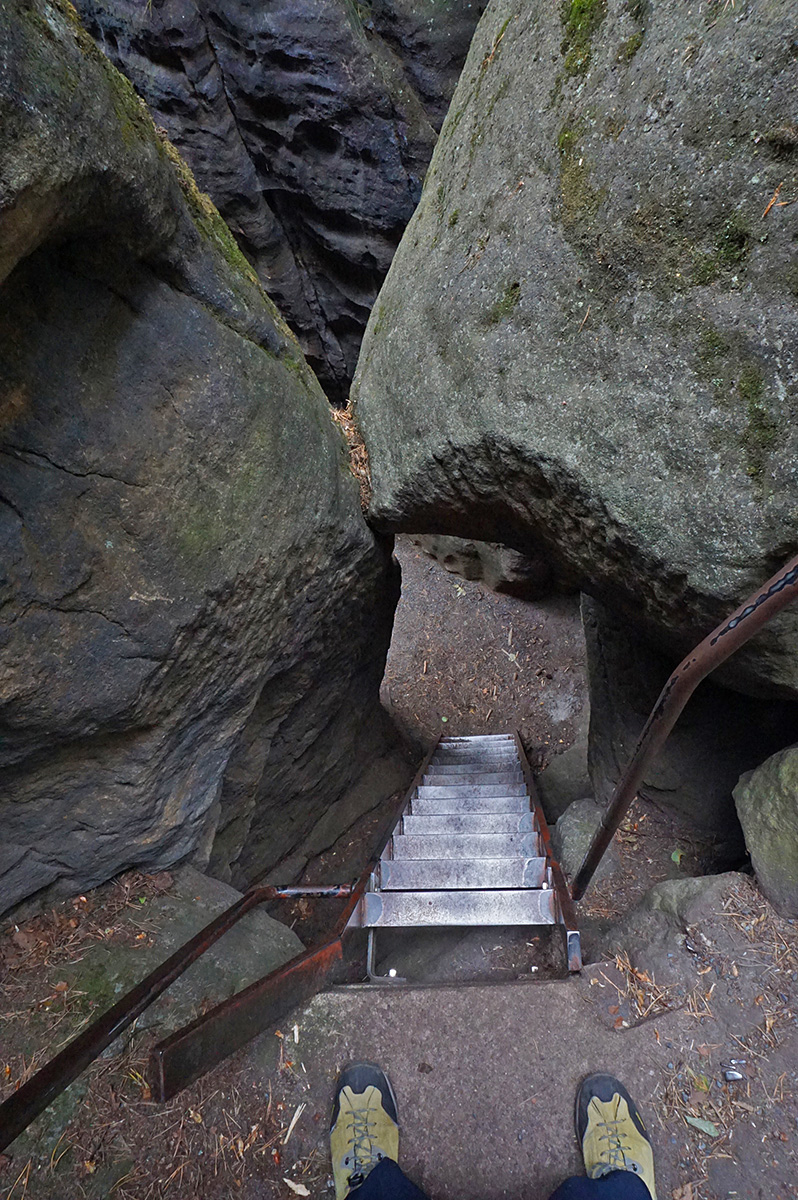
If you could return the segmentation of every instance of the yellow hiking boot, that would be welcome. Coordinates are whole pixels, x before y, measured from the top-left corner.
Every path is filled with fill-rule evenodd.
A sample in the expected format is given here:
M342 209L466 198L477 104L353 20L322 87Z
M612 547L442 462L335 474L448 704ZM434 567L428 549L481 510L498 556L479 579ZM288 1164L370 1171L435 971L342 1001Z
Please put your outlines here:
M336 1200L344 1200L350 1190L360 1186L368 1174L383 1158L398 1159L399 1133L395 1098L389 1081L380 1068L372 1064L358 1063L343 1070L337 1084L331 1124L330 1142Z
M614 1077L604 1074L594 1074L584 1080L577 1095L575 1116L577 1137L582 1148L586 1174L593 1180L615 1171L632 1171L646 1184L652 1200L656 1200L653 1151L645 1126L634 1102L624 1086Z

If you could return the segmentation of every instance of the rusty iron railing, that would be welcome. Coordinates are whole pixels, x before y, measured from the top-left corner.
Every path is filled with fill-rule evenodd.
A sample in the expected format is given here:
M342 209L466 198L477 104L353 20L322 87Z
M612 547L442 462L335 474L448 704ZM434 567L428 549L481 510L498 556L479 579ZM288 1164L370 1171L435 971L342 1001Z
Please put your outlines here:
M356 883L323 887L254 887L195 935L79 1035L0 1105L0 1151L4 1150L66 1087L194 962L252 909L268 901L293 897L348 898L329 935L320 942L157 1044L151 1054L147 1075L155 1099L163 1103L323 987L335 964L342 958L342 937L409 795L419 783L434 752L433 746L400 803L391 807L375 841L375 850Z
M582 863L572 883L571 896L575 902L581 899L612 839L634 799L652 760L661 749L697 685L744 644L773 617L798 597L798 556L796 556L707 636L678 666L665 685L641 734L625 772L618 783Z
M514 734L516 748L543 845L543 851L551 870L553 887L559 909L560 923L563 930L566 957L569 972L579 972L582 968L581 942L572 901L561 865L554 854L548 824L542 807L532 771L525 752L519 731Z

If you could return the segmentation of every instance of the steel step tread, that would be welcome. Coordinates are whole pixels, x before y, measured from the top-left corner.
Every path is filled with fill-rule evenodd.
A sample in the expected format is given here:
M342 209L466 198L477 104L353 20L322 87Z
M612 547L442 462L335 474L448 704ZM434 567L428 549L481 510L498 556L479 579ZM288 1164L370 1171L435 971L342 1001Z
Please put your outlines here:
M498 890L390 891L366 893L360 903L360 924L365 927L460 926L492 925L496 926L552 924L556 921L555 895L551 889L527 889Z
M516 783L492 784L431 784L422 784L417 787L417 794L421 796L458 797L524 795L526 791L524 781Z
M531 832L512 833L444 834L398 834L393 837L391 845L393 859L430 859L453 858L463 859L482 858L497 858L538 857L540 849L538 835Z
M474 796L447 795L443 796L416 796L411 801L411 810L413 815L441 815L479 813L522 813L530 811L529 796L524 795Z
M531 811L518 813L424 814L415 813L404 815L401 836L409 834L441 834L537 832L534 820L534 815Z
M509 859L501 858L416 860L412 859L382 859L380 866L380 885L382 890L456 890L522 888L539 888L546 880L547 860L543 857Z
M448 774L428 773L422 777L422 786L458 786L487 786L501 784L523 784L523 778L520 772L508 771L491 771Z
M523 779L520 767L510 765L505 767L500 766L496 763L472 762L455 763L454 765L447 763L431 762L426 771L426 775L434 775L438 779L460 779L462 775L512 775L516 779Z

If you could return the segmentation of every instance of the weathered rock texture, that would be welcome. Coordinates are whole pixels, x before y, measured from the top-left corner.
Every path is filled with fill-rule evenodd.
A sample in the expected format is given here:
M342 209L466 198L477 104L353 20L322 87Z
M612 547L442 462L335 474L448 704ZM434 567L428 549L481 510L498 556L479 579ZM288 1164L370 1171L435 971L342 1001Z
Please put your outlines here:
M601 821L602 809L590 796L574 801L559 817L552 831L552 841L554 852L569 879L573 878L581 864ZM620 868L621 863L617 844L612 843L608 849L592 881L598 883L610 876Z
M794 745L770 757L756 769L743 775L734 791L734 798L757 879L763 892L779 911L798 917L798 746Z
M414 542L449 571L472 581L479 581L495 592L529 600L539 599L551 591L551 574L545 560L540 556L530 558L506 546L443 535L429 535L413 538Z
M473 536L544 553L565 581L577 582L671 654L684 653L795 550L798 525L798 270L794 256L798 207L777 205L797 188L795 117L798 95L792 3L684 6L604 0L566 4L496 0L482 18L439 139L419 206L405 234L368 326L353 390L356 416L368 445L374 490L372 516L383 529ZM798 695L798 611L788 611L724 669L722 678L745 691ZM765 209L780 184L780 197L765 217Z
M129 865L160 866L192 853L203 863L223 826L223 872L239 884L289 853L349 787L388 736L376 702L398 584L387 553L362 522L355 483L324 397L297 344L214 210L122 76L100 54L66 2L17 0L0 9L0 229L2 300L0 311L0 606L0 763L2 767L0 910L51 885L84 889ZM272 799L291 819L260 820L257 808L273 784Z
M664 747L650 767L639 791L647 798L687 815L699 830L716 832L718 860L734 863L745 850L731 795L740 775L795 738L798 728L798 705L793 701L756 699L719 687L708 679L695 691ZM628 622L618 619L598 602L583 596L582 613L587 653L588 681L591 699L588 758L593 793L600 804L606 804L630 759L638 739L662 689L678 662L660 654L630 631Z
M417 202L438 130L484 3L479 0L375 0L371 5L347 0L157 0L78 0L78 9L104 52L127 74L227 220L262 281L294 329L329 395L336 400L346 395L368 315L402 232Z

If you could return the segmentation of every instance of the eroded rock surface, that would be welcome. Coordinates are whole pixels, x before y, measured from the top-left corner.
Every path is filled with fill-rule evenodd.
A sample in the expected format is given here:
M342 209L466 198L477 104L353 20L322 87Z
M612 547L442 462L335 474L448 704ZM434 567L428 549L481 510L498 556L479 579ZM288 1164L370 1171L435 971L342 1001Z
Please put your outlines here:
M225 874L240 884L291 852L392 738L376 702L399 584L389 558L362 521L355 484L324 396L292 336L219 217L122 76L101 55L67 3L17 0L0 13L0 117L2 292L0 323L0 514L2 634L0 642L0 760L2 764L0 910L46 888L83 889L132 864L160 867L191 853L204 863L223 825ZM291 820L257 821L260 780L280 780L274 795ZM246 845L246 874L235 866Z
M446 570L472 581L478 581L499 594L511 595L520 599L533 600L543 598L551 589L551 574L547 564L541 556L531 558L503 545L441 535L427 535L413 539L418 546L444 566Z
M795 155L796 66L791 3L690 6L608 3L566 5L499 0L482 17L438 143L421 200L373 311L353 388L357 419L368 445L374 490L371 514L382 529L474 536L544 553L565 582L578 583L669 653L680 657L795 551L798 514L798 430L795 205L778 206L798 185ZM724 669L722 679L746 691L798 695L798 612L787 611Z
M772 756L754 770L743 775L734 791L734 799L758 882L763 892L777 909L791 916L798 916L798 746L793 745Z
M300 337L302 346L332 399L346 396L367 317L403 230L414 209L440 125L484 3L479 0L455 0L444 5L434 0L379 0L367 5L344 0L283 0L265 5L254 0L78 0L78 9L104 52L125 72L192 167L202 188L209 192L257 270L260 279Z

